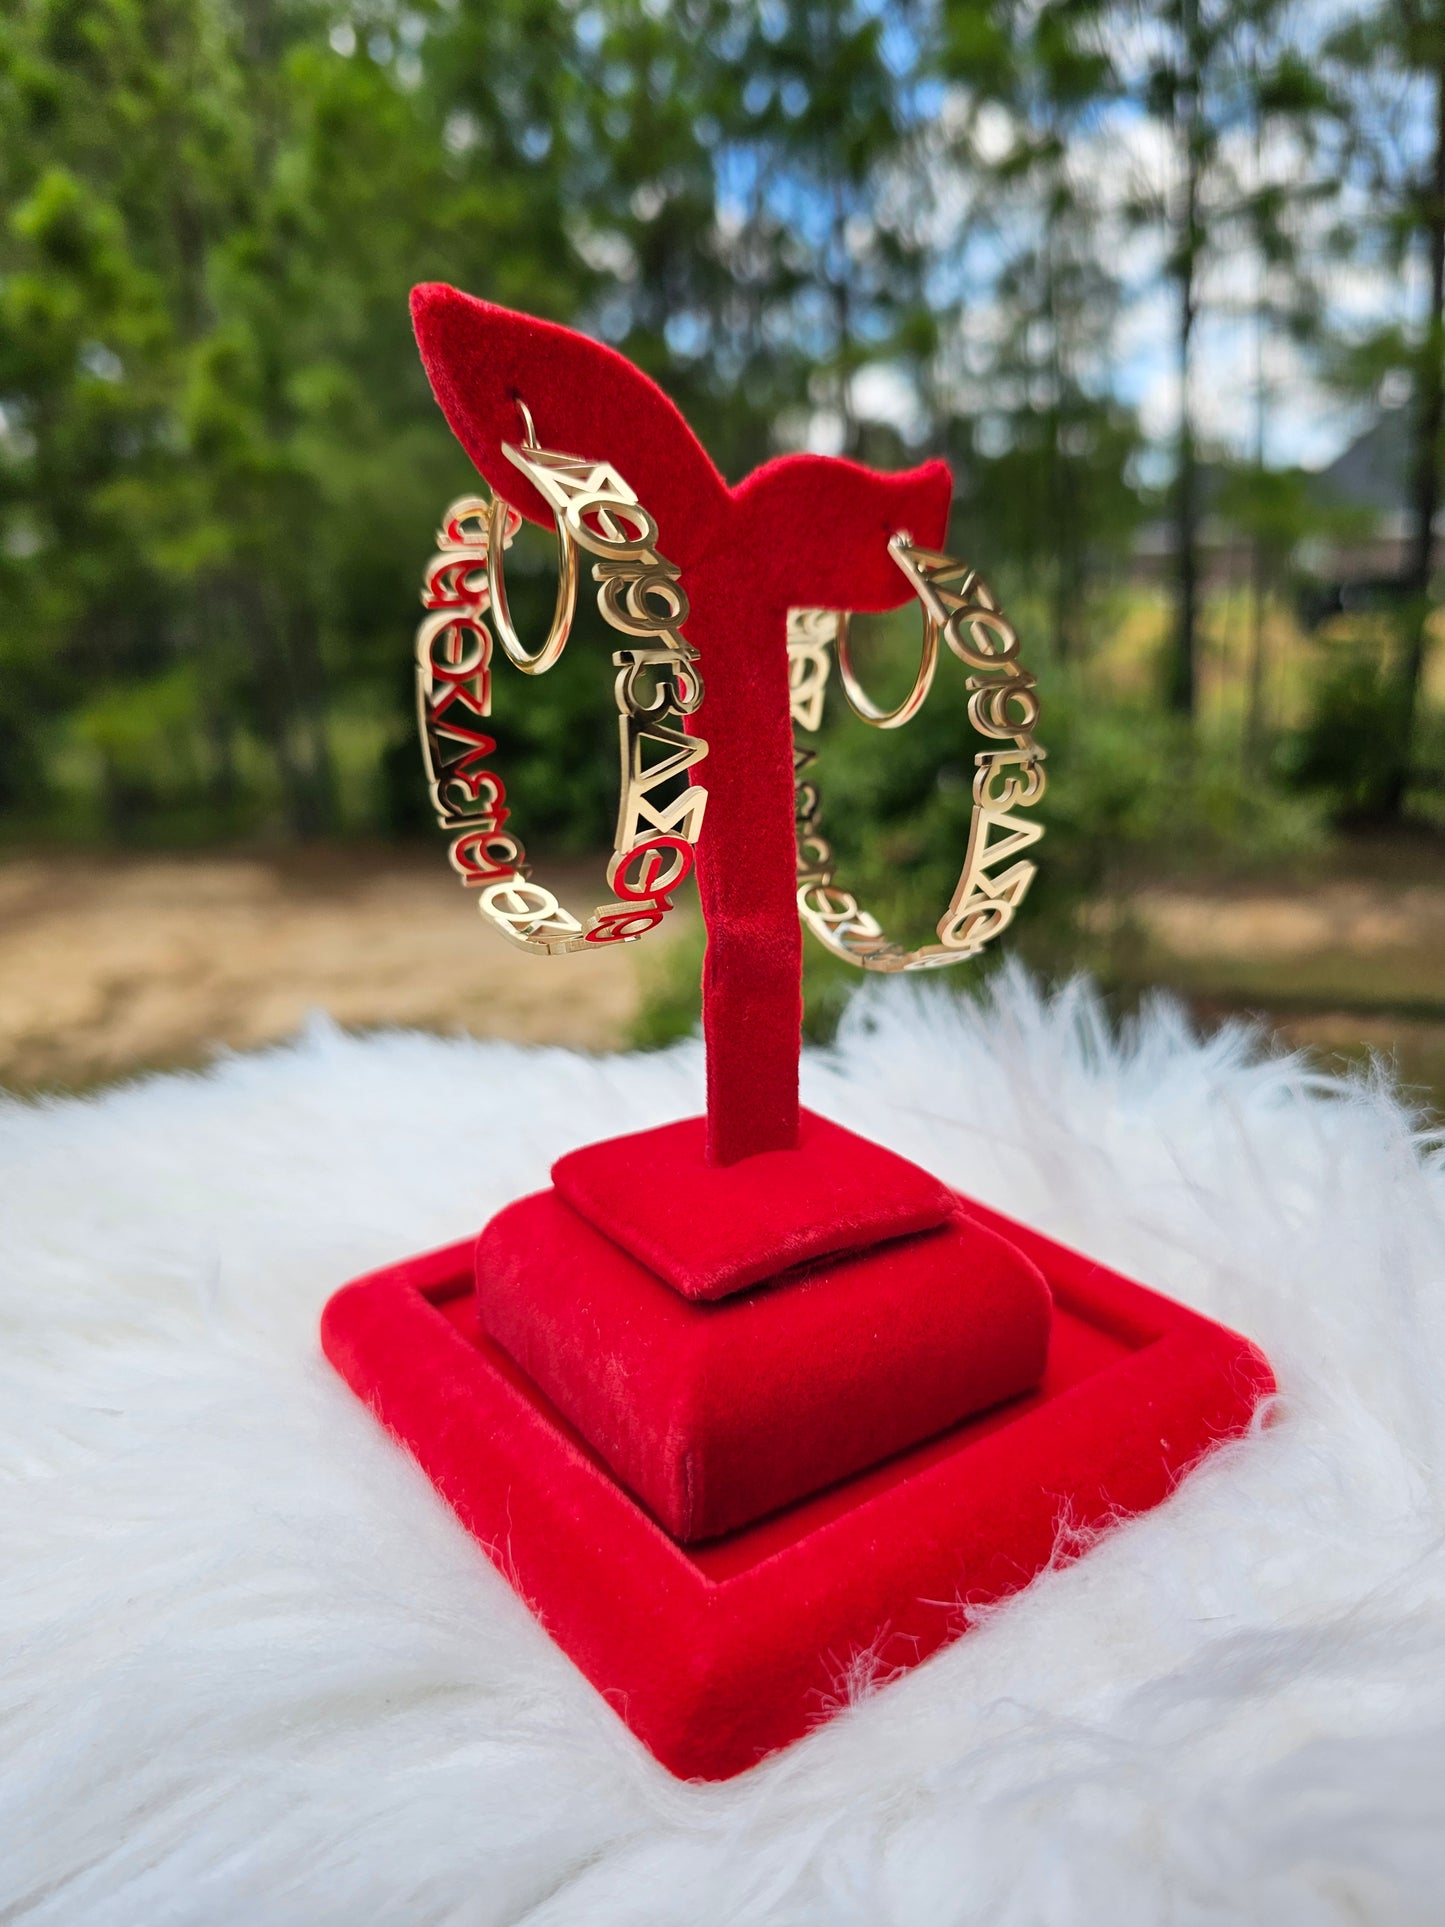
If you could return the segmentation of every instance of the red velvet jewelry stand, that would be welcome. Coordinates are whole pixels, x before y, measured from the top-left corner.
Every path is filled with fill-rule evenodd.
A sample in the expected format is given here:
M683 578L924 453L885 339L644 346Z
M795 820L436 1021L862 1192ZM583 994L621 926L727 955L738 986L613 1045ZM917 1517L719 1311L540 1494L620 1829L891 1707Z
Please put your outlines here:
M1215 1442L1240 1432L1274 1384L1265 1359L1239 1337L953 1193L904 1160L798 1108L801 936L794 895L793 771L784 621L790 605L886 609L907 594L885 544L897 528L932 546L943 541L950 482L941 463L891 478L822 457L784 457L729 491L671 404L629 364L596 342L440 287L421 288L412 302L424 363L449 422L483 475L532 519L550 526L551 512L501 453L527 401L544 445L614 462L658 520L666 555L682 568L707 695L694 725L709 743L699 881L709 938L704 988L708 1115L570 1153L553 1168L554 1189L505 1208L477 1239L387 1268L337 1292L322 1318L326 1355L420 1464L565 1651L662 1762L678 1774L720 1779L741 1771L837 1707L857 1656L884 1674L912 1665L967 1628L970 1612L1019 1589L1069 1544L1160 1501Z

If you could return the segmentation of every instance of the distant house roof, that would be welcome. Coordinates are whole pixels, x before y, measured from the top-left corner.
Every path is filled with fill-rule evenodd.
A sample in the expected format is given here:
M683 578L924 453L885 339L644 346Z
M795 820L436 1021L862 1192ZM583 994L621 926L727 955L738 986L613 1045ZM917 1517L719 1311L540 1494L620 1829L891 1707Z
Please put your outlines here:
M1334 461L1318 472L1317 487L1321 498L1337 506L1371 510L1384 518L1407 513L1410 503L1410 421L1407 407L1394 407L1382 412Z
M1409 406L1382 407L1371 422L1333 461L1310 477L1310 491L1320 509L1351 512L1332 535L1317 534L1299 543L1295 563L1308 574L1353 578L1393 578L1403 567L1414 524L1411 499L1412 423ZM1197 472L1198 544L1200 555L1215 569L1235 570L1246 547L1246 536L1218 512L1217 503L1227 471L1214 463L1200 462ZM1132 546L1133 562L1152 573L1168 567L1176 551L1176 527L1171 514L1155 514L1137 529ZM1434 521L1436 542L1445 537L1445 506L1443 502Z

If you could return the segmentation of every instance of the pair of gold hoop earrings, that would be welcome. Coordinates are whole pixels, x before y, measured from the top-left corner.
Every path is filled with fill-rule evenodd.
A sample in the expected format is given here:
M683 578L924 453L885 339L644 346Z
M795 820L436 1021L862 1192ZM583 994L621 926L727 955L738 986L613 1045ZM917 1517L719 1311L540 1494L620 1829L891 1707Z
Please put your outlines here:
M656 521L613 466L542 448L526 405L519 401L526 439L502 451L532 482L555 512L560 581L550 631L540 650L527 651L511 620L503 558L521 523L520 513L500 496L460 498L447 512L422 587L425 614L415 640L418 717L430 797L439 823L451 836L450 861L466 885L480 889L479 909L508 939L535 953L557 955L642 938L673 908L672 893L692 874L707 792L694 782L665 802L654 800L706 756L707 744L682 726L703 699L696 652L679 633L689 611L678 568L660 553ZM575 620L582 550L592 555L599 611L630 645L613 654L619 727L620 801L607 882L616 900L598 906L584 922L563 907L554 892L532 881L522 843L511 828L505 783L487 763L498 745L482 724L490 714L492 640L524 674L543 675L560 660Z
M690 778L681 793L658 802L707 755L707 744L683 727L704 696L695 651L680 634L690 610L678 569L659 550L657 522L613 466L543 448L524 403L518 402L526 439L502 448L553 508L558 550L558 590L550 629L541 649L527 651L511 620L503 558L522 523L520 513L500 496L462 498L449 508L424 579L416 652L418 716L430 796L439 823L451 836L450 861L466 885L480 889L479 909L508 939L535 953L557 955L642 938L673 908L672 894L693 872L707 791ZM1019 637L979 572L900 533L888 545L923 609L923 644L913 688L892 710L872 702L852 663L849 611L791 610L787 635L796 788L798 905L801 918L830 952L866 970L891 973L940 967L975 956L1010 923L1037 871L1030 861L1009 861L1041 839L1043 827L1017 815L1045 794L1044 752L1035 739L1040 706L1034 677L1019 663ZM798 738L818 731L834 655L845 700L865 724L891 731L913 720L930 693L944 647L968 669L969 720L998 746L976 754L970 835L959 881L932 943L911 951L889 940L852 894L836 887L834 855L822 834L818 785L805 777L818 753ZM535 881L510 819L505 783L487 763L498 746L482 725L490 715L492 640L525 675L544 675L561 658L575 621L582 551L592 554L599 612L629 643L615 654L621 798L606 879L617 900L596 907L584 924Z
M1012 812L1035 805L1045 792L1044 752L1034 736L1040 712L1036 680L1019 662L1019 638L981 574L946 554L916 546L905 532L890 538L889 553L908 579L923 612L923 644L913 686L901 703L889 710L875 703L863 687L852 662L849 612L814 609L789 611L788 642L796 792L798 901L801 918L830 952L862 968L885 974L939 968L975 956L1011 922L1037 871L1033 862L1011 860L1042 838L1042 826ZM982 736L1012 745L976 754L970 835L958 883L937 929L938 941L910 951L890 940L852 894L836 887L834 854L821 832L821 800L817 784L806 776L818 754L798 737L818 731L834 655L845 700L861 721L880 729L902 728L923 708L939 666L941 644L967 668L968 718Z

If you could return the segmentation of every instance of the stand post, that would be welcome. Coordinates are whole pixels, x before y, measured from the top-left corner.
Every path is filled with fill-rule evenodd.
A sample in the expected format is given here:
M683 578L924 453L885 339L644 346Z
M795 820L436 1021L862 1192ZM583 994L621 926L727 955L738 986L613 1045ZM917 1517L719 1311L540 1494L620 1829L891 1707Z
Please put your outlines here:
M796 455L771 461L730 491L675 406L623 356L581 335L432 283L413 291L413 319L428 378L450 425L483 477L531 520L551 528L552 509L500 451L520 433L519 398L551 446L616 464L655 514L692 604L684 634L699 649L706 696L693 725L710 747L699 777L709 797L699 850L699 883L708 936L702 1011L707 1059L708 1163L721 1166L797 1145L802 945L798 913L786 622L790 606L885 611L907 600L909 587L888 556L888 536L904 528L926 545L943 540L952 480L942 461L900 475L882 475L841 459Z

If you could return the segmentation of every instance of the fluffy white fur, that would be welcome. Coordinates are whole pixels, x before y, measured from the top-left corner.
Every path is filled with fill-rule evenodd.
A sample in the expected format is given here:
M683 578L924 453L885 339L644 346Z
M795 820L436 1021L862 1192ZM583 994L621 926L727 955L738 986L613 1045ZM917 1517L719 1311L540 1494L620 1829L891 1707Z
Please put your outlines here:
M469 1232L572 1145L700 1108L701 1049L610 1059L399 1034L356 1041L319 1022L293 1047L74 1101L4 1108L0 1456L0 1917L31 1923L716 1923L1190 1923L1439 1922L1445 1907L1445 1167L1383 1084L1328 1082L1234 1029L1201 1044L1168 1006L1116 1041L1080 988L1046 1001L1016 976L997 1000L973 1007L897 985L859 1002L836 1050L807 1061L806 1098L1003 1208L1244 1330L1265 1345L1284 1385L1278 1424L1221 1453L1167 1505L1041 1581L954 1647L732 1785L683 1786L654 1764L542 1634L446 1509L319 1358L315 1324L324 1296L355 1272ZM870 1683L862 1654L839 1692Z

